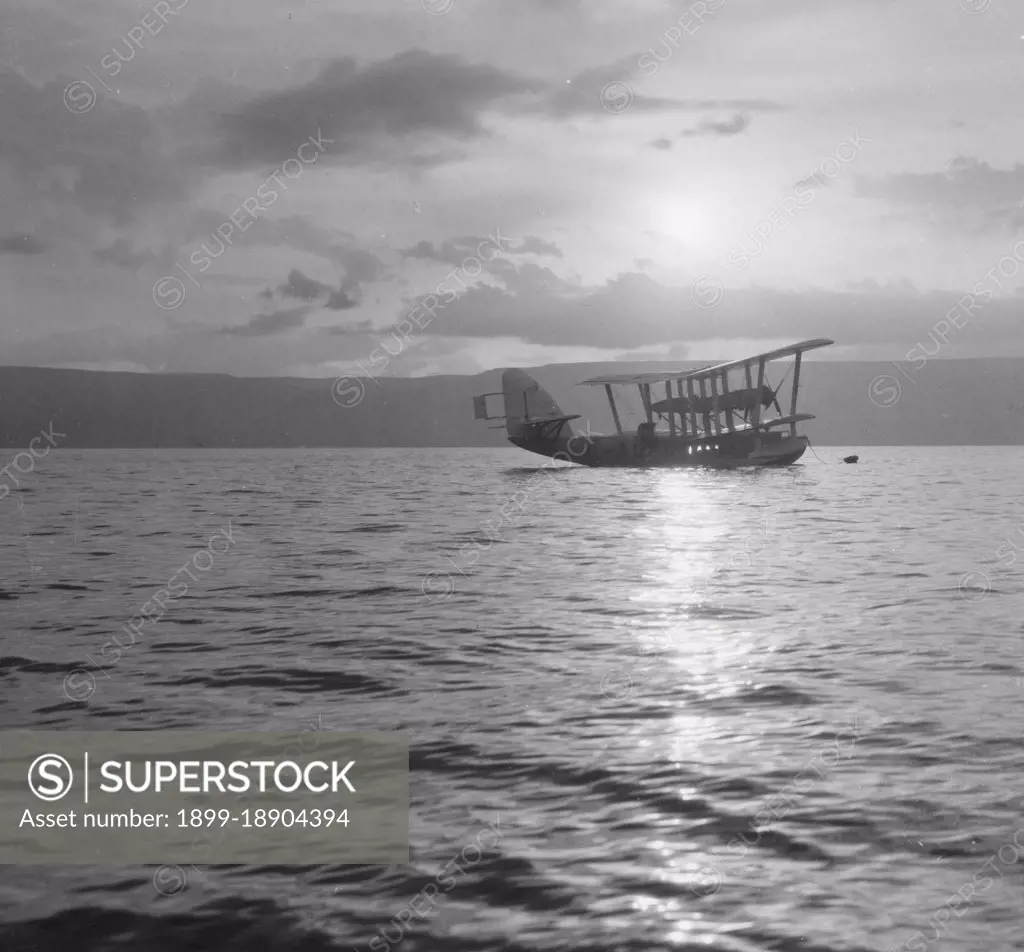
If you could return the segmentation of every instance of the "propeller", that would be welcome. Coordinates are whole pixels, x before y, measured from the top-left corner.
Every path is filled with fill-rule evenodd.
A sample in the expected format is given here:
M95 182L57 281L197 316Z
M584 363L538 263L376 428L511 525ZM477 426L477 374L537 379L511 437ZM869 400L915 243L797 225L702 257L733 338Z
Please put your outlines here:
M766 394L763 399L763 405L766 406L773 404L778 414L782 417L782 411L777 398L778 394L793 367L791 366L782 379L777 387L773 390L769 384L765 385Z

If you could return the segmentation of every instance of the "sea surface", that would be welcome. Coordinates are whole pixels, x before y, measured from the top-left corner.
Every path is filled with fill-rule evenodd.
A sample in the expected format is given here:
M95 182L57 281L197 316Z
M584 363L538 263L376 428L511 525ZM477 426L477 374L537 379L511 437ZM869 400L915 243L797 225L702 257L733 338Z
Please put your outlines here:
M411 866L3 867L0 873L0 946L7 952L237 950L575 950L581 952L948 949L969 952L1024 950L1024 673L1022 448L820 448L789 469L749 472L591 470L550 463L514 449L53 451L0 504L0 726L42 729L381 730L406 732L411 742ZM165 616L92 683L80 670L174 573L223 529L234 541ZM495 823L499 837L424 916L398 913Z

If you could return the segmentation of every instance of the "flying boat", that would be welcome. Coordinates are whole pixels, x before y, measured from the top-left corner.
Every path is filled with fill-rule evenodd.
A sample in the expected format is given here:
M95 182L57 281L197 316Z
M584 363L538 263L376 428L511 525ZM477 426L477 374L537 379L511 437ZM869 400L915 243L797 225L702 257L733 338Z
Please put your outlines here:
M815 417L797 410L802 357L805 352L834 344L832 340L816 338L737 360L696 369L595 377L582 381L579 385L604 387L617 432L606 435L577 433L571 424L581 415L564 413L543 387L525 371L514 368L503 371L501 392L474 396L474 417L483 420L502 420L509 443L534 453L591 467L605 466L639 468L695 466L721 468L789 465L800 459L810 442L796 430L798 425ZM636 386L646 419L632 432L623 428L615 392ZM774 388L768 379L769 365L793 357L790 368ZM788 373L792 373L788 412L784 412L778 398ZM501 397L503 413L491 415L489 399Z

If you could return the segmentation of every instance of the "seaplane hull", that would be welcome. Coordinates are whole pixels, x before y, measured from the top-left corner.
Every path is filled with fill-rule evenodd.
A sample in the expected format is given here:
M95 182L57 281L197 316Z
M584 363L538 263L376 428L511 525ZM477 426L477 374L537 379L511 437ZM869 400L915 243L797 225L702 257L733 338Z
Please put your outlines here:
M660 437L652 445L642 445L634 439L600 435L585 436L580 434L568 438L541 440L521 437L508 439L511 444L538 455L590 467L641 468L668 468L697 467L719 469L734 469L742 467L765 467L790 465L800 459L808 445L806 437L774 439L777 433L758 446L695 443L679 437Z

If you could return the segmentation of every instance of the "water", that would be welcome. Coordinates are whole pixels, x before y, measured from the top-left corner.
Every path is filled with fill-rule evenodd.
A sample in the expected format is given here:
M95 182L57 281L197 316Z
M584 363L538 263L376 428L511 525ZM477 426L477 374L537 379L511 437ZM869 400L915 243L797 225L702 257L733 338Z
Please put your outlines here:
M49 729L379 729L407 731L412 740L412 867L200 867L177 893L154 867L4 868L0 893L10 949L384 949L509 950L802 949L1020 950L1024 848L1022 579L1006 541L1024 546L1021 448L827 448L790 469L756 472L579 470L510 450L258 451L62 451L46 457L0 505L2 725ZM115 664L100 658L102 645L219 532L212 566ZM500 839L433 904L392 920L497 818ZM858 466L837 463L846 452L861 453Z

